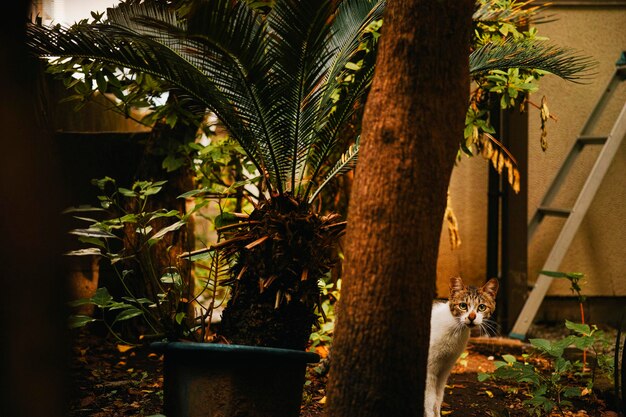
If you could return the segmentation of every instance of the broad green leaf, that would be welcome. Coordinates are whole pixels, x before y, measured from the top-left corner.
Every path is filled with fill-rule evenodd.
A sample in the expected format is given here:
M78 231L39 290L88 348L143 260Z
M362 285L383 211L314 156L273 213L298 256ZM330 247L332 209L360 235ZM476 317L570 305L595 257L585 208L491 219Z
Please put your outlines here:
M163 212L158 212L151 215L148 221L152 221L159 218L176 217L180 215L179 211L177 210L169 210L171 211Z
M134 191L130 190L126 188L121 187L117 189L119 193L126 197L135 198L133 197L138 197L138 194Z
M582 335L587 335L591 334L591 329L589 325L580 323L575 323L568 320L566 320L565 324L567 328L576 332Z
M127 309L120 312L117 316L114 322L124 321L141 315L143 314L142 310L139 309L135 307L131 307Z
M106 287L102 287L97 289L94 295L91 299L93 303L102 308L107 306L113 301L113 297L109 293Z
M79 236L78 239L81 242L97 246L104 249L106 246L105 242L104 242L99 238L90 237L84 236Z
M491 374L485 373L483 372L479 372L477 378L479 382L483 382L491 378Z
M186 225L186 221L180 220L171 225L160 230L151 237L148 242L151 245L155 244L155 243L168 233L178 230L184 226Z
M515 357L509 354L504 354L506 355L502 355L502 357L507 363L511 364L516 362L517 361Z
M93 318L88 316L82 315L73 315L69 317L68 321L68 325L71 329L83 327L88 323L96 321L97 320Z
M84 305L93 305L95 304L92 300L91 298L83 298L74 300L68 302L68 306L72 307L76 307Z
M532 344L531 345L538 349L547 353L548 352L552 349L552 343L549 341L545 339L531 339L528 341Z

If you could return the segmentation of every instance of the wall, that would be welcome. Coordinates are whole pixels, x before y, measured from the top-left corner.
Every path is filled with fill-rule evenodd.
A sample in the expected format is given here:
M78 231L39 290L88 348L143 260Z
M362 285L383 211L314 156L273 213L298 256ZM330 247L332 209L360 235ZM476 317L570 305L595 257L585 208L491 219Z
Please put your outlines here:
M558 2L551 9L558 20L539 26L540 31L557 44L573 47L598 60L597 74L586 84L575 84L553 77L545 77L541 85L541 92L531 99L538 103L543 95L547 95L550 108L559 121L549 124L549 149L543 153L539 145L540 127L538 110L533 109L530 114L529 139L529 218L537 206L613 73L616 61L622 51L626 51L626 4L616 7L567 6ZM560 268L561 272L585 272L587 279L583 292L590 296L605 296L626 295L626 252L624 244L626 238L626 140L621 146ZM565 219L549 218L541 225L529 247L529 281L533 284ZM554 203L555 207L571 207L595 161L600 147L586 147ZM599 121L597 135L607 135L626 100L626 82L623 82L615 94L605 117ZM547 295L570 295L569 283L556 279ZM585 2L599 4L604 2Z
M626 1L557 1L547 12L558 20L539 25L540 33L550 38L555 44L576 49L598 61L597 74L585 84L574 84L549 75L542 80L540 91L530 99L539 105L543 95L547 95L549 108L558 118L557 122L551 121L548 126L549 149L545 152L540 151L540 120L538 110L531 108L529 116L529 190L528 213L530 218L611 76L620 52L626 50ZM560 269L569 272L584 272L587 276L584 293L591 296L626 296L626 203L626 140L618 152L578 233ZM439 297L446 297L448 293L447 283L450 276L459 275L472 284L479 285L486 280L487 163L480 158L464 159L454 170L450 188L453 207L458 218L463 243L459 249L451 251L445 223L442 229L438 266L437 292ZM564 220L547 219L539 229L529 248L529 284L534 283ZM597 154L597 148L583 154L554 205L562 207L571 206L589 172ZM626 99L626 81L616 93L606 118L600 122L598 134L608 134L609 129ZM554 282L548 295L559 296L570 295L569 286L566 282Z

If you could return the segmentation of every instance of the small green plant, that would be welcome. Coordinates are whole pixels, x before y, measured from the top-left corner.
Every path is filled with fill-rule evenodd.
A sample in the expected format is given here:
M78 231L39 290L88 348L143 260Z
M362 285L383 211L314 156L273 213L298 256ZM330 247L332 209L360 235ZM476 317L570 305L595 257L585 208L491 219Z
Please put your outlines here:
M310 339L310 350L324 354L329 352L335 325L335 304L340 299L341 283L341 278L335 282L325 283L321 285L321 295L322 301L319 307L323 320L318 329L311 334Z
M73 328L81 327L95 321L100 321L121 341L127 343L116 329L116 324L135 318L140 319L141 335L136 339L160 337L173 338L192 337L194 329L190 328L188 317L191 290L193 286L188 268L181 267L177 257L169 253L172 249L161 241L167 236L186 226L189 214L182 215L177 210L147 210L149 199L160 192L165 182L136 181L131 188L118 187L114 179L107 177L91 181L102 191L99 197L100 207L83 207L68 209L66 213L74 214L76 219L90 223L87 228L74 229L70 232L89 247L72 251L67 254L74 256L96 255L108 260L122 289L120 297L113 297L107 288L101 286L92 297L72 301L71 306L90 304L98 306L101 318L78 315L71 315L69 325ZM161 271L155 268L157 256L169 256L170 266Z
M565 325L573 334L557 341L551 341L544 339L529 339L535 351L530 354L524 354L521 361L512 355L502 355L503 361L495 361L496 370L491 374L487 373L479 373L478 378L481 382L490 379L524 383L528 387L530 398L524 401L530 415L539 417L547 415L555 409L564 416L564 410L572 406L571 399L593 396L593 387L598 373L603 372L609 375L612 371L612 358L608 355L602 353L602 349L608 347L610 342L603 331L594 326L566 321ZM571 359L571 355L566 354L568 349L583 351L590 350L593 354L593 364L590 372L585 370L582 362L576 359ZM538 366L541 359L549 362L549 366Z

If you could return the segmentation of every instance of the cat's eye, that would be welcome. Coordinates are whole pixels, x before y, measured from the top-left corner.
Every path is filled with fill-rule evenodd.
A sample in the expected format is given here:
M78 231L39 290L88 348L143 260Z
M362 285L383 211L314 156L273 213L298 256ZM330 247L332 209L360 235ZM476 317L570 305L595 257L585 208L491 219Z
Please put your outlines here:
M466 303L459 303L458 305L459 309L464 311L467 310L468 306Z
M476 309L480 312L482 312L486 310L486 305L484 304L479 304L478 308Z

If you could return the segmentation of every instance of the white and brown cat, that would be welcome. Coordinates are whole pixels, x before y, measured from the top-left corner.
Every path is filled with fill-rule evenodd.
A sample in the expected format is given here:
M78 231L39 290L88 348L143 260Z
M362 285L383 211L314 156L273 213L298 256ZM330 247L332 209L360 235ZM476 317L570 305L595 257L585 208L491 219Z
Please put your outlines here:
M433 304L431 316L431 327L424 410L424 417L440 417L446 382L455 363L465 349L472 328L478 328L482 331L490 329L493 325L488 319L495 309L496 297L499 285L497 279L492 279L480 288L465 285L460 277L452 277L450 281L450 293L448 302L437 302Z

